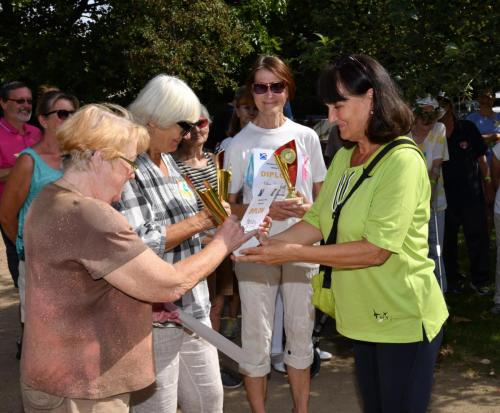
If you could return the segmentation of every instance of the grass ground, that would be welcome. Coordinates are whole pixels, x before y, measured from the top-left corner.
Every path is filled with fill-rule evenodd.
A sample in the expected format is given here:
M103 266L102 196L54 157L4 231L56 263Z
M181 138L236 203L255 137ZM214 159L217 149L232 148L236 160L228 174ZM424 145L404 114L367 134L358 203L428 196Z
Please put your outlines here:
M496 376L500 375L500 316L494 316L489 312L493 304L492 297L479 296L469 289L459 294L447 294L446 299L450 312L450 317L446 325L442 351L442 362L462 363L469 370L471 375L485 375ZM464 239L462 233L459 238L460 258L460 266L463 274L469 274L469 267ZM496 257L494 231L491 231L492 237L490 244L490 274L494 280Z

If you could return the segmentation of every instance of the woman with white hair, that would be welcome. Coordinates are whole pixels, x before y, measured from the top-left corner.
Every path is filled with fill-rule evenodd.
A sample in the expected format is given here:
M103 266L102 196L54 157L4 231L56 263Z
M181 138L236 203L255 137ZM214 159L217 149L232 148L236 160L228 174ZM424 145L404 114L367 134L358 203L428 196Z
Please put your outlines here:
M216 225L207 209L198 210L196 196L184 179L170 153L174 152L183 138L189 138L189 134L200 117L200 102L192 90L180 79L162 74L149 81L129 107L136 121L147 128L151 139L149 148L137 157L137 170L134 178L125 186L119 208L142 239L159 257L172 264L201 251L200 233ZM222 412L223 400L223 390L220 375L217 350L201 338L194 336L171 319L161 323L153 314L153 332L156 374L156 383L132 396L132 411L136 413L150 412L176 413L178 404L184 413L213 412ZM179 299L176 305L210 327L210 304L207 283L204 279ZM164 308L161 302L152 309L160 311Z
M102 105L87 105L61 125L56 135L64 161L64 173L61 179L47 185L38 195L30 207L25 223L24 242L26 258L26 315L21 364L21 385L25 413L97 412L128 413L130 393L150 385L155 379L152 347L151 302L174 301L214 270L224 257L246 239L239 224L231 217L220 227L211 243L197 255L172 265L161 259L143 243L127 222L110 204L119 200L124 183L134 177L136 155L147 146L149 139L146 129L116 114Z
M449 157L445 125L437 120L444 114L436 99L429 96L418 98L415 103L414 113L415 117L410 136L417 144L425 156L431 187L431 215L429 223L429 257L433 259L435 263L434 272L443 292L446 292L446 275L444 263L441 254L441 249L444 239L445 213L447 205L442 173L442 165L444 161L448 161Z

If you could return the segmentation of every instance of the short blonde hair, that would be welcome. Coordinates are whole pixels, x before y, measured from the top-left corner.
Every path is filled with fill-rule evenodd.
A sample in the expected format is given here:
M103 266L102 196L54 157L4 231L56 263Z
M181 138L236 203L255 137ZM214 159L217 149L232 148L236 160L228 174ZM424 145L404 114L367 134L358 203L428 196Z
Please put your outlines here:
M175 77L162 74L160 74L149 81L146 85L140 92L136 99L129 105L129 109L132 113L136 122L144 126L151 123L161 128L166 128L180 121L185 121L193 123L199 120L200 112L200 103L198 98L189 86L183 81Z
M149 135L146 128L131 121L126 109L114 105L112 110L109 105L99 104L90 104L84 106L58 128L56 135L65 164L65 167L74 166L80 169L85 169L94 151L101 151L104 159L111 160L123 155L122 149L130 140L137 139L137 153L143 153L149 145Z

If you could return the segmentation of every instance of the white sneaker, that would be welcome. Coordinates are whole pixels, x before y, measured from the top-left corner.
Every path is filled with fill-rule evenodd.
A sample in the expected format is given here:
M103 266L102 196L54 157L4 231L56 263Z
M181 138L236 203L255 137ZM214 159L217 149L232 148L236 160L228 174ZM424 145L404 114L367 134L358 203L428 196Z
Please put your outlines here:
M318 352L321 361L326 361L331 360L333 356L330 352L324 351L319 348L316 349L317 353Z
M276 371L282 373L286 373L287 371L286 367L283 361L279 361L281 362L273 363L272 364L272 368Z

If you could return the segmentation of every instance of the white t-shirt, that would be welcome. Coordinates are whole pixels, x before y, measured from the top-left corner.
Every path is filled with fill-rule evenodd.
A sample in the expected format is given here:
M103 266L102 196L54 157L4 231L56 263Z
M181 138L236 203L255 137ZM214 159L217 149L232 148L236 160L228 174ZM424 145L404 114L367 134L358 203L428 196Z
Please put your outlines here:
M424 154L426 160L428 172L431 169L433 161L437 159L441 159L444 161L449 161L449 156L446 135L446 129L444 124L437 121L428 134L424 141L418 145ZM447 205L443 182L442 167L437 182L436 189L435 207L435 211L442 211L446 209Z
M233 138L232 137L228 137L226 138L220 142L219 146L216 148L217 152L224 151L222 150L226 151L230 145L232 141Z
M494 208L494 213L496 214L500 214L500 187L499 187L496 192ZM493 148L493 153L496 158L500 161L500 143L497 143Z
M251 203L253 183L255 174L253 165L258 163L253 158L262 148L263 152L275 149L294 139L296 144L298 165L297 171L296 190L312 201L313 197L313 183L321 182L325 179L326 169L318 135L311 129L287 119L281 127L270 129L261 128L251 122L234 137L224 157L225 168L231 168L232 177L228 193L236 194L243 188L243 204ZM292 225L298 219L290 219L285 221L274 221L271 231L271 235L280 232Z

